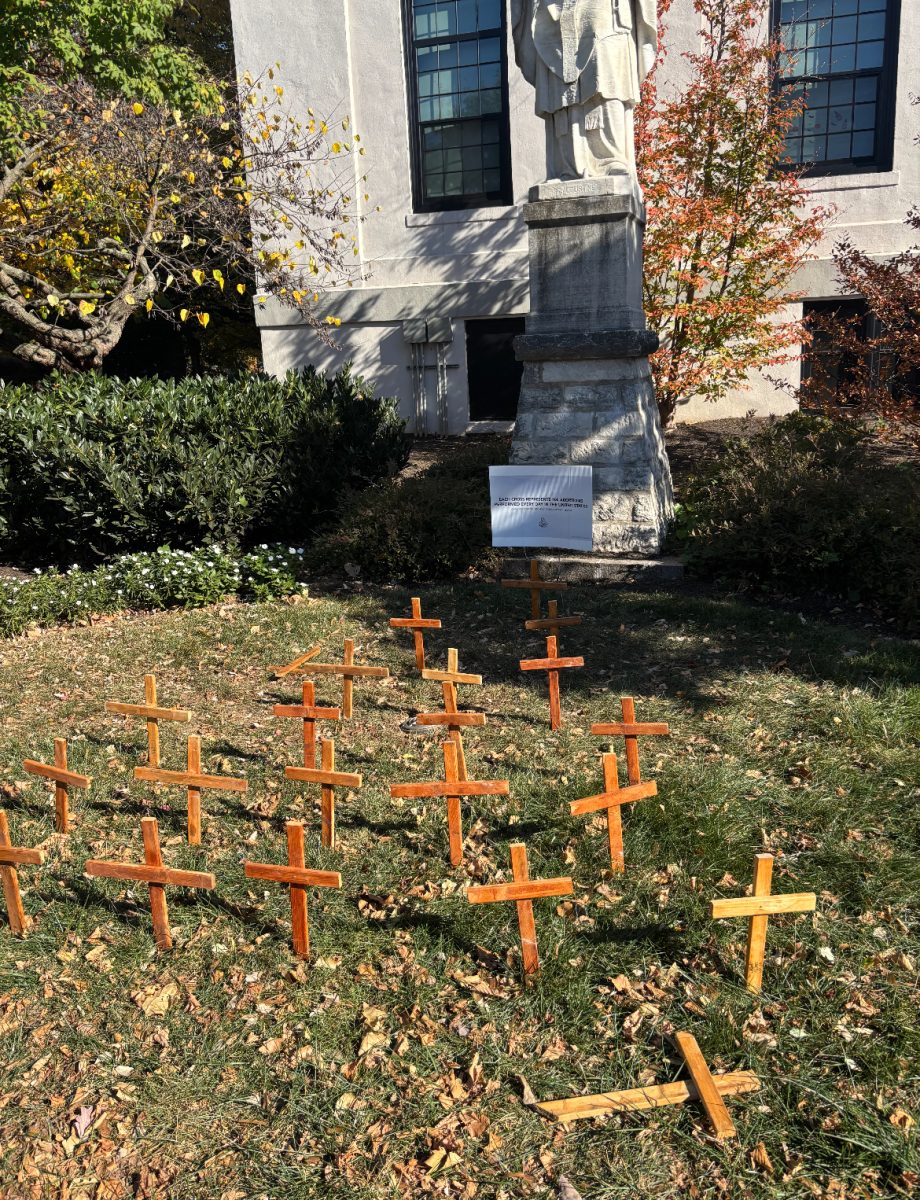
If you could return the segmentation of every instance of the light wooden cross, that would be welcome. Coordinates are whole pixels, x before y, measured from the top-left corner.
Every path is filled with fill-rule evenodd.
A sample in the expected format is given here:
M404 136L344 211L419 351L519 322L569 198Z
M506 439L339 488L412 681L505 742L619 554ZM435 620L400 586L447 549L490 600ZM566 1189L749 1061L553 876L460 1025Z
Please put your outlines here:
M340 873L307 869L305 863L304 836L304 823L300 821L286 822L288 864L265 864L246 861L244 865L245 874L249 878L285 884L289 886L294 952L301 958L308 959L310 955L309 929L307 899L307 887L341 888L342 881Z
M52 780L55 785L55 828L58 832L67 833L70 828L69 803L69 788L89 789L92 781L91 777L68 770L67 741L63 738L54 738L54 764L50 765L35 760L27 759L23 761L23 768L28 773Z
M303 654L297 657L290 663L284 666L275 666L268 669L278 678L282 678L289 675L298 673L299 669L305 664L318 656L321 650L321 646L316 644Z
M482 727L486 722L485 713L463 712L458 710L457 688L458 684L471 685L482 685L482 675L460 673L458 652L457 648L449 648L447 654L447 671L423 670L422 677L427 680L441 682L444 708L443 713L422 713L415 717L416 724L423 726L443 725L447 728L449 738L457 744L459 780L467 780L467 770L461 730L465 727Z
M557 1101L541 1102L536 1105L538 1110L562 1122L568 1122L620 1112L636 1112L683 1104L692 1100L701 1102L717 1138L733 1137L736 1132L724 1102L725 1098L758 1091L761 1084L753 1072L711 1073L694 1038L686 1032L675 1034L675 1041L691 1076L690 1080L586 1096L579 1096Z
M342 787L356 789L362 787L362 775L336 772L335 767L335 742L331 739L320 739L321 757L321 769L290 766L285 768L285 776L292 780L321 785L321 795L322 845L334 849L336 842L335 801L335 788Z
M528 976L540 969L532 900L540 898L567 895L573 892L573 880L567 877L538 880L530 880L526 846L522 842L510 846L514 883L498 885L472 886L467 889L467 900L473 904L509 901L516 902L524 971Z
M484 781L472 781L460 778L458 749L455 742L451 740L442 744L445 778L444 782L416 783L390 785L391 798L443 797L447 799L447 809L451 865L458 866L462 861L463 840L460 801L462 797L509 794L509 784L507 780Z
M340 721L342 713L339 708L317 707L315 699L315 686L312 681L304 680L302 686L302 705L275 705L272 711L275 716L289 718L300 718L303 723L303 765L308 768L315 768L317 764L316 751L316 723L321 720Z
M439 630L443 627L440 619L423 618L421 608L421 599L414 596L411 601L412 618L392 618L389 623L391 628L408 629L413 632L416 664L417 669L422 673L425 669L424 630Z
M544 581L540 574L538 559L531 559L528 579L502 579L501 583L503 587L517 589L528 589L531 594L531 620L538 620L541 616L541 602L542 592L549 590L553 591L566 590L568 586L566 582L558 582Z
M774 857L769 854L757 854L755 858L753 893L750 897L711 901L711 917L717 919L746 916L750 918L746 957L746 984L749 991L756 993L761 990L768 922L770 915L815 911L817 895L810 893L771 895L771 885Z
M620 873L625 870L625 863L622 830L622 805L657 795L657 785L654 781L621 788L618 779L617 757L614 753L603 754L604 790L601 794L570 802L571 815L579 815L606 810L611 868L613 872Z
M546 659L521 660L519 668L523 671L548 671L551 730L559 730L563 723L562 719L559 684L559 670L567 668L578 668L584 666L584 657L560 657L558 653L558 642L556 637L551 635L547 638Z
M165 891L166 886L213 889L217 884L213 874L167 868L163 865L157 819L149 817L141 818L145 862L141 864L88 860L83 871L92 877L101 877L148 884L149 895L155 942L162 949L170 949L172 945Z
M628 697L621 699L622 722L604 722L591 725L591 734L598 736L624 736L626 746L627 777L630 785L638 785L641 781L641 776L638 740L640 736L667 736L670 732L669 725L663 722L651 723L636 723L634 699Z
M559 616L557 600L547 600L547 617L529 620L525 621L525 629L532 631L544 631L553 636L558 637L560 629L582 625L583 617L579 615L564 617Z
M16 866L27 865L41 865L44 861L44 853L40 850L16 847L12 845L6 812L0 809L0 878L11 931L18 936L24 936L32 922L26 915L23 907Z
M308 663L298 668L299 673L314 675L337 675L343 678L342 716L346 719L351 719L353 712L353 688L355 678L376 678L381 679L389 677L389 670L384 667L359 666L354 664L354 639L345 639L343 660L341 664Z
M187 791L187 819L188 843L197 845L201 843L201 790L216 790L242 793L248 791L248 783L245 779L205 774L201 767L201 737L189 735L187 743L187 767L185 771L175 771L152 767L136 767L134 773L136 779L173 786L184 786Z
M145 690L145 703L141 705L110 701L105 703L105 711L130 716L142 717L146 719L148 746L148 766L158 767L160 763L159 721L190 722L192 715L190 711L178 709L164 708L158 706L156 680L152 673L144 676Z

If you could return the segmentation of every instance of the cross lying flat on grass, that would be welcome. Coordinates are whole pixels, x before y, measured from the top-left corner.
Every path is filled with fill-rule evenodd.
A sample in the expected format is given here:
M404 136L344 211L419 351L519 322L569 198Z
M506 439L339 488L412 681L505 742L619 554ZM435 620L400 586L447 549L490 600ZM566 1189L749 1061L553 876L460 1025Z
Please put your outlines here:
M158 706L156 679L152 673L144 676L145 690L145 703L141 705L110 701L105 703L105 711L122 715L142 717L146 719L148 746L148 766L158 767L160 763L159 721L189 722L193 714L187 710L164 708Z
M408 629L413 632L416 664L417 669L421 672L425 670L424 630L439 630L443 627L440 619L423 618L420 598L414 596L411 600L412 618L392 618L389 623L391 628L402 629Z
M531 592L531 620L539 620L541 616L541 599L543 591L553 591L566 590L568 586L566 582L557 582L545 581L541 578L538 559L531 559L529 570L529 579L504 579L500 581L503 588L526 589Z
M172 945L165 891L166 886L213 889L216 885L214 874L166 868L163 864L157 819L146 817L141 820L145 863L141 864L88 860L83 871L92 877L101 877L148 884L155 943L162 949L170 949Z
M564 1100L537 1103L538 1110L562 1122L568 1122L621 1112L636 1112L683 1104L691 1100L701 1101L717 1138L727 1138L735 1135L735 1129L724 1102L724 1098L759 1091L760 1084L756 1075L747 1071L717 1074L711 1073L694 1038L689 1033L677 1033L675 1038L692 1080L593 1095L572 1097Z
M0 809L0 877L10 928L15 935L24 936L31 924L31 920L26 916L23 906L16 867L23 865L41 865L44 861L44 853L40 850L16 847L12 845L6 812Z
M273 707L272 711L275 716L287 718L298 718L303 720L303 765L308 768L315 768L317 764L316 753L316 723L321 720L339 721L342 715L340 708L317 707L315 700L315 686L312 681L304 680L302 686L302 705L290 705L278 704Z
M584 667L584 657L560 657L558 653L558 642L555 636L547 637L546 659L522 660L519 667L523 671L548 671L551 730L559 730L563 723L562 719L559 686L559 669Z
M308 959L310 955L309 929L307 899L307 887L341 888L342 881L340 873L307 869L305 863L304 836L304 823L300 821L286 822L288 864L266 864L247 861L243 864L245 873L248 878L288 885L292 917L293 945L295 953L301 958Z
M48 779L55 783L55 828L58 832L67 833L70 828L69 805L69 788L89 789L92 781L91 777L68 770L67 741L63 738L54 738L54 764L50 765L35 760L27 759L23 761L24 771Z
M316 644L303 654L294 659L292 662L284 666L274 666L269 668L276 678L282 678L289 675L298 673L300 669L307 663L317 657L321 650L321 646Z
M335 767L335 743L333 739L321 739L321 770L303 767L285 767L285 776L292 780L321 785L321 795L322 845L334 849L336 842L335 803L335 787L343 787L355 789L362 787L362 775L336 772Z
M558 600L548 600L547 605L547 617L543 619L533 619L525 621L525 629L532 631L545 631L550 635L558 637L560 629L578 626L582 624L583 618L579 615L564 617L558 615Z
M337 675L343 678L342 716L346 719L351 719L353 712L353 697L354 679L359 678L373 678L380 679L389 678L389 670L384 667L359 666L354 664L354 650L355 644L353 639L345 639L343 660L342 664L310 663L298 668L299 673L314 675Z
M187 790L187 827L189 844L201 844L201 790L216 790L242 793L248 791L248 783L245 779L205 774L201 771L201 737L189 735L187 743L187 771L175 771L149 767L136 767L134 773L136 779L174 786L184 786Z
M459 657L457 648L449 648L447 654L447 671L423 670L422 677L427 680L441 682L444 708L444 713L421 713L414 718L417 725L424 726L444 725L447 729L449 738L457 745L459 779L464 780L468 777L461 728L485 726L486 720L484 713L460 712L458 708L457 688L458 684L482 686L482 675L464 674L459 671Z
M627 778L630 785L637 785L641 783L641 776L638 741L639 736L666 736L670 734L669 724L665 723L637 723L634 699L627 697L621 699L622 722L604 722L591 725L591 734L598 736L624 736L626 745Z
M753 893L751 897L711 901L711 916L715 919L748 916L750 920L746 956L746 983L748 990L755 993L761 991L768 921L771 915L814 911L816 907L816 895L811 893L771 895L771 886L774 857L769 854L757 854L755 858Z
M461 797L509 794L509 784L507 780L484 781L472 781L460 778L458 767L459 758L457 746L453 740L442 743L445 777L444 782L418 783L391 785L390 792L392 798L443 797L447 799L447 808L451 865L458 866L462 861L462 846L463 842L460 801Z
M467 889L467 900L472 904L512 901L516 902L524 971L528 976L540 969L532 900L540 898L567 895L573 892L573 880L567 877L538 880L530 880L526 846L522 842L510 846L513 877L514 883L497 885L472 886Z
M625 865L622 830L622 805L657 795L657 785L653 782L619 788L617 758L613 753L603 754L604 790L601 794L570 802L571 815L579 815L606 810L611 867L612 872L620 873L625 870Z

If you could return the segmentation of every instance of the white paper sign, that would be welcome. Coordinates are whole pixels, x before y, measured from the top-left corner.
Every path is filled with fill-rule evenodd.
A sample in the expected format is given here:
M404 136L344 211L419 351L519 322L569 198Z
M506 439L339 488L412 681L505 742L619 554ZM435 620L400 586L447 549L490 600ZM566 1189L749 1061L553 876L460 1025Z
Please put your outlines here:
M592 505L593 499L593 468L589 466L490 466L492 545L498 547L552 547L590 551L593 547Z

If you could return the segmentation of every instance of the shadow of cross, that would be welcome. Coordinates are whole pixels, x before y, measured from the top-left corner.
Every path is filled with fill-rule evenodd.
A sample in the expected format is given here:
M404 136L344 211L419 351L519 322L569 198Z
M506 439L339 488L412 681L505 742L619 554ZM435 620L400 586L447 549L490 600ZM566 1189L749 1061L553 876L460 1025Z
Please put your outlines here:
M621 698L622 722L604 722L592 724L591 733L596 736L622 736L625 740L628 783L634 785L641 783L641 776L638 741L639 736L668 736L670 732L668 723L636 723L635 702L631 697Z
M538 559L531 559L529 570L529 579L501 579L501 586L505 588L529 590L531 595L531 620L540 620L542 604L541 599L543 591L558 591L567 589L567 583L559 581L545 581L541 578Z
M651 782L621 788L618 779L617 756L611 752L602 756L604 779L604 793L570 802L571 815L581 815L606 810L611 868L612 872L621 873L625 870L625 863L622 830L622 805L657 795L657 783Z
M463 727L478 727L486 724L485 714L460 712L458 708L457 685L482 686L482 675L460 673L459 668L459 657L457 648L449 648L447 654L447 671L426 669L422 671L422 679L442 682L444 713L421 713L414 718L417 725L443 725L447 728L450 739L457 745L459 779L467 780L467 769L461 731Z
M23 865L41 865L44 861L44 852L38 849L16 847L12 845L6 812L0 809L0 875L9 924L12 932L18 936L24 936L31 924L31 920L26 916L23 906L16 867Z
M292 918L292 937L295 954L304 959L310 958L310 949L307 895L308 887L342 888L341 875L337 872L311 870L306 868L304 842L304 823L300 821L286 822L288 865L244 862L245 875L249 878L288 885Z
M447 810L451 864L456 867L462 862L463 842L460 801L461 797L510 794L508 780L482 781L472 781L460 778L458 767L459 757L456 743L452 741L442 743L445 777L444 781L390 785L391 798L443 797L447 799Z
M69 788L88 789L92 781L91 777L73 772L68 769L67 741L63 738L54 738L54 764L50 765L35 760L27 759L23 760L23 767L26 772L51 780L55 783L55 828L58 832L67 833L70 828L69 801Z
M560 657L558 653L558 642L555 636L547 637L546 659L523 660L519 663L521 671L547 671L549 688L550 722L552 731L560 729L563 723L562 719L559 684L559 670L569 668L579 668L584 666L584 657Z
M285 767L285 776L292 780L321 785L321 798L322 844L329 848L335 848L336 840L335 799L335 787L343 787L357 789L362 787L362 775L336 772L335 767L335 743L333 739L321 739L321 769L301 767Z
M148 817L141 819L145 863L138 864L93 860L87 860L84 870L87 875L148 884L148 888L155 943L162 949L170 949L173 943L169 924L165 888L171 886L212 889L217 885L213 874L166 868L163 864L157 819Z
M201 737L189 736L187 740L187 767L184 772L151 767L137 767L134 771L135 779L173 786L184 786L187 791L187 835L189 844L201 844L201 790L216 790L243 793L248 791L248 783L246 779L205 774L201 768Z
M155 675L147 673L144 677L145 691L145 703L141 705L111 701L105 703L105 711L122 715L142 717L146 719L148 750L147 762L149 766L158 767L160 763L159 721L190 722L192 715L191 711L159 707L157 703L157 689Z
M510 847L513 877L514 882L509 884L474 886L467 888L467 901L472 904L512 901L516 903L524 973L529 976L540 968L532 901L539 898L569 895L574 890L571 877L564 877L541 880L530 880L526 846L522 843L515 843Z
M302 684L302 705L290 705L278 704L273 706L273 715L285 718L301 718L303 723L303 765L308 768L315 768L317 764L316 755L316 723L321 720L340 721L342 716L340 708L317 707L315 699L315 685L311 680L305 680Z
M343 678L343 690L341 710L344 719L351 719L353 714L353 700L354 680L364 678L386 679L390 677L388 668L356 665L354 660L355 644L353 639L345 639L344 644L343 663L337 664L311 662L297 668L298 673L313 675L337 675Z
M419 597L412 597L411 602L412 618L391 618L389 622L390 627L396 629L407 629L413 631L416 667L422 673L425 669L424 630L439 630L443 627L441 620L422 617L421 601Z

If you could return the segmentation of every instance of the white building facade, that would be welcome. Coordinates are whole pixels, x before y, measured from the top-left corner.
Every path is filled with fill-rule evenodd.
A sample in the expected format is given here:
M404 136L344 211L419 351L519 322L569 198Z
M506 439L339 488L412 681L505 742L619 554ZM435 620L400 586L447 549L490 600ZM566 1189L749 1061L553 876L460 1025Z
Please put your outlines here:
M534 114L534 93L516 68L504 0L231 0L238 69L256 74L279 63L288 99L297 109L349 116L366 152L355 160L355 193L360 214L359 277L351 288L324 295L323 310L342 320L330 348L293 311L272 300L257 309L265 369L275 375L310 364L329 370L350 362L383 393L396 396L411 429L420 434L453 434L509 428L514 418L521 374L511 347L529 309L527 233L521 212L531 186L545 178L545 123ZM920 200L920 150L915 144L920 109L912 107L911 94L920 91L920 0L772 0L771 21L790 27L787 36L796 46L808 109L788 148L791 158L812 164L808 178L817 202L835 204L839 212L816 261L806 264L792 286L818 308L837 294L831 247L845 233L870 254L885 258L912 244L904 217ZM691 401L678 410L679 421L789 411L793 401L764 378L755 377L720 405ZM699 43L693 0L676 0L668 18L666 86L680 86L681 52Z

